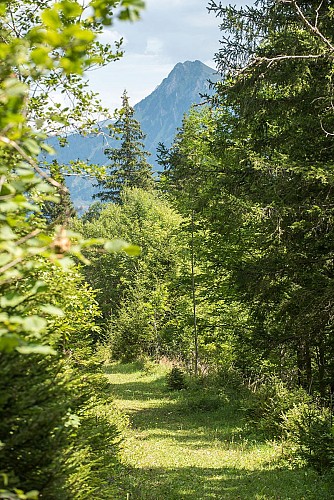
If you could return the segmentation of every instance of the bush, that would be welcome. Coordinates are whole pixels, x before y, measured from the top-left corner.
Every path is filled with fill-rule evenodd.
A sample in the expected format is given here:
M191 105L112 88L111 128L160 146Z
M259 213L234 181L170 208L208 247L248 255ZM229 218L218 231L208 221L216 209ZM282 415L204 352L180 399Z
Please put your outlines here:
M175 366L174 366L171 371L167 375L167 385L170 390L181 390L186 388L186 386L185 375L181 369Z
M244 388L244 382L243 377L241 371L234 367L231 366L225 369L219 369L215 375L213 379L214 385L235 392L236 390L239 394Z
M72 385L63 383L62 375L64 368L64 363L55 357L49 358L44 356L32 355L21 356L15 352L0 356L0 369L1 373L0 392L2 396L0 402L0 440L3 444L0 450L0 471L9 474L9 487L17 487L24 490L37 489L41 491L56 475L63 480L63 473L56 472L63 447L66 441L69 429L64 426L67 421L67 414L72 404Z
M319 472L323 472L334 467L334 429L329 408L322 408L313 402L309 403L300 403L289 410L283 417L283 426L294 457L301 459L304 464L310 466Z
M88 365L80 362L82 352L74 351L71 360L60 359L55 356L50 359L46 356L28 355L23 356L13 353L0 356L0 369L2 376L0 382L0 441L0 472L4 483L4 472L8 477L8 488L18 488L26 491L34 489L39 490L41 497L50 500L82 500L87 498L102 499L106 498L105 491L100 489L107 486L109 478L115 474L122 428L126 425L126 420L115 409L110 398L110 389L106 377L96 370L94 355L89 358L94 360ZM6 485L0 483L0 489Z
M100 394L98 398L93 396L89 406L80 414L80 426L74 430L69 440L67 449L64 451L65 465L67 472L67 479L66 483L70 499L83 500L89 499L102 500L106 498L113 498L109 492L110 483L117 473L119 454L119 447L122 437L121 433L127 422L124 416L118 412L109 400L101 401Z
M283 415L297 403L301 403L306 402L310 399L306 392L302 389L297 389L291 390L280 380L275 376L270 377L253 392L248 397L244 402L244 408L249 424L255 426L258 430L262 431L265 436L269 438L278 438L282 436L283 432Z

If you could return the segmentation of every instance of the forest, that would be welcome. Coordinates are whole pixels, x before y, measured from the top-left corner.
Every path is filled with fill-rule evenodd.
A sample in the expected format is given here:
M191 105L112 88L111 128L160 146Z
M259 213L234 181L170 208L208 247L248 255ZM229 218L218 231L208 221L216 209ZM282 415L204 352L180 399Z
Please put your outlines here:
M260 0L249 6L237 7L210 0L206 7L221 29L214 61L220 76L211 93L186 114L170 148L160 142L157 152L160 172L154 172L143 143L145 137L125 90L121 108L113 116L86 85L85 72L123 58L122 41L107 46L99 41L99 35L116 20L137 22L146 4L141 0L1 0L0 5L0 386L0 498L8 500L124 499L333 499L334 442L333 403L334 385L334 163L334 44L333 33L334 7L328 1ZM56 135L64 145L68 133L98 134L97 113L109 119L109 137L118 139L118 147L105 148L106 167L73 161L69 166L42 160L42 153L55 154L46 139ZM65 183L67 176L91 176L98 189L95 201L83 215L77 216ZM63 95L61 102L49 97Z

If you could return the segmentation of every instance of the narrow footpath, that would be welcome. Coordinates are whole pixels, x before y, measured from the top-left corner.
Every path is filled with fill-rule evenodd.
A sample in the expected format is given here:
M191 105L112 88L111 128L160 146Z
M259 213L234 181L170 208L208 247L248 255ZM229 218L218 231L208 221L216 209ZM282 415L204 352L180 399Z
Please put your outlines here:
M130 423L124 443L122 469L117 479L117 497L109 500L165 500L242 499L246 500L289 499L328 499L328 489L323 489L316 475L302 470L292 470L277 463L281 447L248 440L243 433L238 401L231 400L231 396L208 394L203 390L197 390L196 394L188 391L167 391L165 377L167 368L162 366L143 371L135 364L119 365L110 365L106 371L116 406L128 415Z

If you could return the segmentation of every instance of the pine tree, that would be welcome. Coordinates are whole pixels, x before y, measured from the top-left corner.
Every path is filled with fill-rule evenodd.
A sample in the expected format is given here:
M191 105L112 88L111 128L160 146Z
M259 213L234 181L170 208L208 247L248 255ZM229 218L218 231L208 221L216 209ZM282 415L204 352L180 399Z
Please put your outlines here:
M141 129L140 123L134 117L134 110L129 103L129 98L125 90L122 96L122 107L117 113L117 119L114 125L114 129L112 133L112 137L122 142L120 148L112 147L105 149L105 154L111 161L106 178L98 183L100 190L96 196L103 201L112 201L120 204L120 193L123 187L134 187L148 190L152 189L154 185L154 181L152 177L152 168L147 159L149 153L145 151L143 141L146 136Z

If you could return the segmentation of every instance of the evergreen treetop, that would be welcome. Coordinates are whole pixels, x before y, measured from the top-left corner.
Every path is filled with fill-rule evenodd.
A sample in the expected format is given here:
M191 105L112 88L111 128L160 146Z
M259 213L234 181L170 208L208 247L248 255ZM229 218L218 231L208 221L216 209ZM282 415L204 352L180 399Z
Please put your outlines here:
M152 168L147 159L149 153L145 150L143 141L146 136L141 129L140 123L134 117L134 109L130 104L126 89L122 96L122 108L116 112L116 121L113 127L111 135L114 139L122 141L120 147L110 147L105 150L105 154L110 159L110 164L106 178L98 182L98 186L100 190L96 196L103 201L112 201L117 203L121 202L120 193L123 187L140 188L147 190L153 189L154 182L152 176Z

